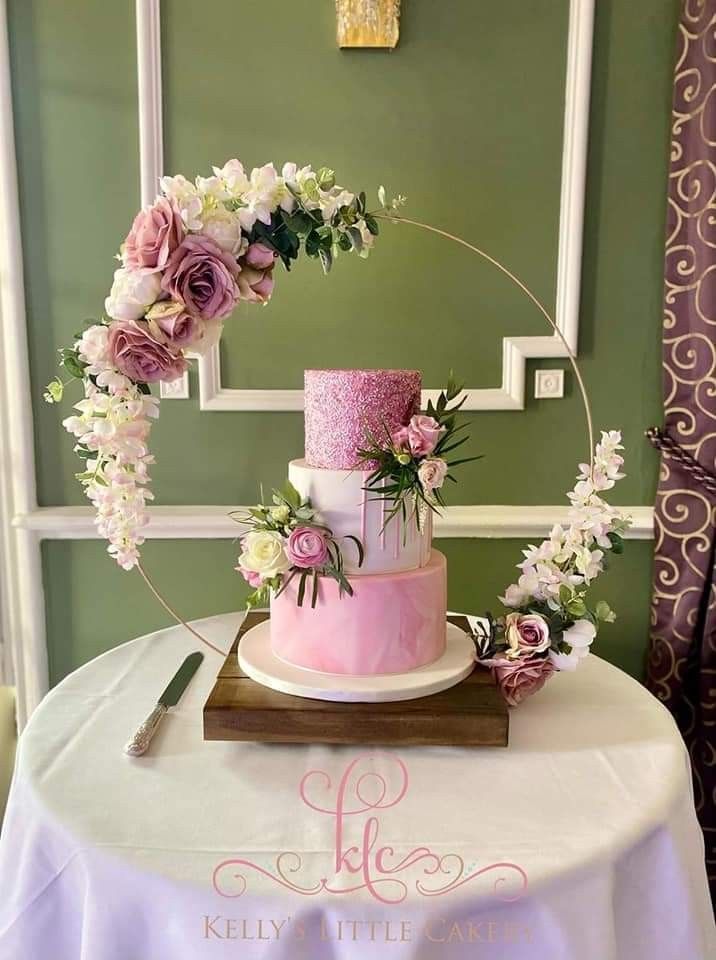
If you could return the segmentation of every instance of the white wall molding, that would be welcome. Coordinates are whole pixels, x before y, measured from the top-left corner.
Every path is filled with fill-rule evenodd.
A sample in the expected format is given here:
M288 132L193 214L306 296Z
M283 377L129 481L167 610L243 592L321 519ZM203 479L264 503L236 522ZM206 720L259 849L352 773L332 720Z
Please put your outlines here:
M560 505L472 505L448 507L435 522L435 537L442 538L528 539L545 537L555 523L567 524L568 506ZM149 507L150 522L144 530L148 539L235 539L244 529L229 516L231 511L245 512L248 508L239 506L209 505ZM99 539L94 522L94 510L90 507L43 507L15 517L15 527L40 539L57 540L76 540ZM653 508L648 506L628 506L620 508L632 518L633 524L627 535L628 539L651 539L653 535Z
M20 218L12 104L12 95L6 3L0 0L0 328L3 347L0 353L0 511L0 560L3 634L10 649L10 662L17 693L17 718L20 729L49 687L45 626L45 611L39 538L33 530L12 524L12 517L34 513L36 509L34 439L27 339Z
M153 202L158 192L163 165L163 138L160 12L160 0L136 0L136 20L139 124L141 202L143 206Z
M594 0L570 0L566 69L555 321L571 350L577 352L578 338L582 245L593 34ZM137 0L141 167L143 203L153 199L163 164L162 147L161 61L159 18L159 0ZM469 387L464 410L523 410L525 399L526 359L557 359L567 355L563 342L556 334L539 336L503 338L502 384L495 388ZM304 407L302 390L229 388L222 385L220 349L218 345L208 355L199 360L198 369L200 409L204 411L300 411ZM422 402L437 396L437 390L425 390Z
M2 627L11 649L11 659L18 696L18 721L21 727L48 688L45 614L40 544L43 539L96 539L92 507L37 507L36 496L31 390L28 358L22 253L5 0L0 0L0 317L3 347L0 355L0 543ZM577 350L579 294L594 0L570 0L557 282L556 322L571 348ZM141 188L142 204L153 201L163 167L160 0L136 0ZM437 537L541 537L553 523L565 519L566 507L458 506L450 508L436 526ZM525 401L525 359L563 357L566 353L558 336L505 337L501 387L469 390L467 409L522 409ZM218 350L199 364L201 410L301 410L301 390L232 390L222 387ZM220 506L151 507L148 536L159 538L233 538L240 529L227 515L228 508ZM652 510L647 507L632 507L635 523L630 536L645 539L652 536Z

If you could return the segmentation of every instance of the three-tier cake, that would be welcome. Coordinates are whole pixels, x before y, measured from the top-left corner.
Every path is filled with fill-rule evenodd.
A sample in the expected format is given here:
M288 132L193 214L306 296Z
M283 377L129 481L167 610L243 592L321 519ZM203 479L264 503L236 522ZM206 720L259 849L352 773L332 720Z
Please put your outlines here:
M343 543L344 571L350 592L329 576L318 578L311 603L302 600L300 578L293 577L271 593L268 632L270 651L260 650L261 668L252 662L250 632L243 642L247 673L266 683L267 657L277 669L335 676L340 682L335 699L343 699L352 678L375 678L396 678L420 671L435 685L429 671L434 664L441 689L463 678L472 666L471 642L459 644L459 655L445 656L448 636L446 558L432 547L432 511L426 510L419 521L415 509L391 516L391 500L367 488L376 464L359 459L371 439L378 442L407 426L420 410L421 373L414 370L313 370L305 371L305 458L291 461L287 473L291 485L314 510L337 544ZM361 559L348 543L348 538L361 541ZM417 692L396 694L396 699L422 694L419 686L407 685ZM290 685L269 684L290 691Z

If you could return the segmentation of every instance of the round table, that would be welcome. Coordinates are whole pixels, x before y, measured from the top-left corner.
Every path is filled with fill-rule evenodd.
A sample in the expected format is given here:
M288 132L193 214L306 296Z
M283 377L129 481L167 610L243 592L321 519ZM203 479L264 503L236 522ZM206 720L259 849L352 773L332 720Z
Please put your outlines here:
M127 643L92 661L65 679L45 698L22 735L0 848L0 960L190 960L225 957L354 960L373 958L489 958L493 960L706 960L716 956L716 936L707 892L701 835L694 815L686 751L669 713L635 681L594 655L574 674L562 674L512 714L508 749L334 747L203 741L201 709L212 687L222 659L210 651L178 706L165 719L147 755L134 760L122 754L125 743L196 640L182 628L171 628ZM214 617L196 624L214 643L228 650L242 615Z

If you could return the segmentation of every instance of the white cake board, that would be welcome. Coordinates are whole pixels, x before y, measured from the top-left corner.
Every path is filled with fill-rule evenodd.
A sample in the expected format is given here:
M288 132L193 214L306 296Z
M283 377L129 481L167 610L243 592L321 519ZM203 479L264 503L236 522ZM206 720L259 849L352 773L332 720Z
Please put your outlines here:
M241 639L238 652L239 666L248 677L265 686L283 693L306 698L342 702L385 702L407 700L430 695L452 687L469 675L475 666L475 647L471 637L452 623L447 622L447 645L445 653L434 662L406 673L365 676L352 676L324 673L292 665L273 654L270 643L270 621L266 620L252 628Z

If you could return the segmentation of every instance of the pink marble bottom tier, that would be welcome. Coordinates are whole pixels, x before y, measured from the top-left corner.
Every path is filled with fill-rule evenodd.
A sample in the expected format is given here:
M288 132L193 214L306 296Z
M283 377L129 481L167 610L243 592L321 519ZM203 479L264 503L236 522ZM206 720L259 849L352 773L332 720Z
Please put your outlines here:
M321 578L316 608L311 608L309 582L302 607L297 606L298 577L294 579L280 595L271 599L271 647L276 655L293 664L322 672L359 676L406 672L436 660L445 652L447 594L446 559L440 552L433 550L428 564L420 569L402 572L348 577L355 594L339 596L337 583L326 577Z

